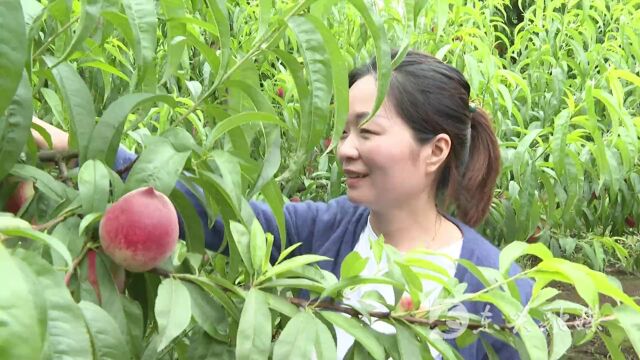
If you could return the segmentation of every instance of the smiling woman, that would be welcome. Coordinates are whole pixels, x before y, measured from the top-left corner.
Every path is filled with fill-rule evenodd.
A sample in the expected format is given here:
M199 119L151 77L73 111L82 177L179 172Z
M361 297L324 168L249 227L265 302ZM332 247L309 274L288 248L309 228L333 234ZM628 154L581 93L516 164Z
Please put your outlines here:
M388 95L379 111L366 124L376 96L375 60L350 74L349 117L338 147L338 157L346 174L347 195L332 200L327 203L307 201L287 204L285 208L287 245L300 244L291 255L314 254L323 255L334 260L319 263L320 267L340 276L341 266L347 255L354 251L367 261L361 276L379 275L389 271L389 259L386 254L376 262L372 247L379 237L402 253L422 248L444 254L449 259L463 259L481 267L498 268L499 250L472 228L486 216L499 167L499 154L496 140L486 112L469 106L469 85L459 71L426 54L410 51L393 73ZM519 353L508 344L483 333L476 341L462 348L452 338L445 338L466 359L482 359L487 355L481 339L487 341L500 358L517 359ZM204 227L206 247L218 250L224 238L225 226L219 217L210 228L206 210L195 194L180 182L176 185L193 204ZM451 277L466 285L465 293L473 293L484 289L482 282L464 266L435 257L422 259L438 265ZM271 257L273 263L282 253L277 222L271 210L265 203L251 202L252 209L265 231L275 235ZM355 306L367 292L377 292L390 304L395 303L393 287L377 284L344 292L344 302ZM441 282L422 280L421 308L432 307L443 286ZM497 315L490 320L500 324L505 322L495 305L477 301L465 305L464 311L480 316L487 313ZM340 358L354 349L351 335L337 327L337 350ZM66 148L67 134L35 120L51 132L54 145L58 150ZM522 303L529 302L533 283L527 279L516 280ZM133 161L137 156L121 148L114 163L120 168ZM394 328L379 322L370 325L381 332L395 332ZM454 205L458 219L444 212L449 203ZM520 268L514 264L508 273L512 276L520 272ZM430 347L433 356L440 357L439 351ZM47 146L43 139L37 139L42 148ZM181 220L181 239L185 232ZM406 294L401 303L406 305Z
M499 250L470 227L478 224L487 214L499 166L497 141L485 111L469 107L469 85L459 71L430 56L410 51L393 73L389 93L380 111L366 124L360 122L368 116L376 97L375 61L350 73L349 118L338 147L338 156L346 175L347 194L326 203L306 201L286 204L285 209L287 245L302 243L292 255L313 254L324 255L334 260L319 263L320 267L340 276L341 265L348 254L354 251L368 261L361 276L381 274L388 270L388 259L374 260L372 245L379 236L402 253L420 248L442 252L452 259L464 259L478 266L498 268ZM480 339L486 339L500 358L518 359L518 352L510 346L483 333L478 340L462 348L452 339L446 339L467 359L483 359L487 354ZM263 203L251 202L252 209L266 232L272 232L276 237L271 258L274 262L281 254L278 226L271 209ZM449 266L442 264L442 268L467 286L465 292L477 292L484 288L480 280L461 265ZM205 227L207 248L218 249L224 237L224 224L219 218L211 228ZM429 307L443 287L436 282L423 280L422 307ZM467 304L466 311L479 316L484 313L500 314L495 306L480 301ZM353 342L351 335L337 329L338 354L345 357ZM195 195L179 183L178 188L185 192L196 208L203 224L207 224L207 213ZM367 290L379 292L389 304L395 303L393 288L388 285L378 285ZM517 280L522 303L529 301L532 287L530 280ZM344 301L354 304L363 295L363 291L345 292ZM120 150L116 163L123 164L132 161L135 156ZM459 219L443 211L449 203L454 203ZM512 276L521 271L515 264L509 272ZM502 315L492 320L502 324ZM438 356L438 351L431 349L433 355Z

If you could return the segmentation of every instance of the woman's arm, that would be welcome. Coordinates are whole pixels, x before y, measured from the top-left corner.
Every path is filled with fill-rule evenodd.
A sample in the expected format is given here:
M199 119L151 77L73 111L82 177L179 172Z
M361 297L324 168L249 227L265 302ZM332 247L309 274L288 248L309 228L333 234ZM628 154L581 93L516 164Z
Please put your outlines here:
M38 125L45 129L49 134L51 138L52 146L51 150L63 151L68 150L68 133L34 116L32 119L33 122ZM32 135L39 149L50 149L46 141L40 134L40 133L33 129L31 129Z

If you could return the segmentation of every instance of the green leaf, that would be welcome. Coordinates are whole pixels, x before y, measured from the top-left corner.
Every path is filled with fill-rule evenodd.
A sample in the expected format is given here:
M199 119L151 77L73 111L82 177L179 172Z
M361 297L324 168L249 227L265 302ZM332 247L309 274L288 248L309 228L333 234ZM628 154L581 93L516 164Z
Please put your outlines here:
M575 286L576 290L581 297L591 309L597 308L599 303L598 291L589 275L589 270L585 265L576 264L564 259L552 258L542 262L535 268L545 271L552 271L560 273L564 276Z
M0 13L0 24L2 24L2 30L0 33L0 72L2 75L0 78L0 117L3 117L5 110L12 100L22 78L26 77L23 73L24 65L28 55L27 48L27 42L23 12L20 1L3 1L2 11ZM28 78L24 80L27 86L29 85ZM4 132L0 130L0 135ZM4 176L0 175L0 179Z
M164 80L168 79L175 74L183 54L185 47L185 41L175 41L180 37L185 37L187 28L185 24L173 21L167 21L167 29L166 44L168 44L167 53L167 65L164 77ZM161 0L160 3L166 19L175 18L181 18L186 16L185 2L179 0Z
M255 220L254 221L251 226L250 243L250 252L254 271L258 274L261 274L263 270L263 264L268 260L270 253L267 253L267 241L266 236L262 227L259 221Z
M636 353L640 353L640 312L625 304L613 308L613 312L620 325L624 330L634 349Z
M396 323L396 335L399 352L402 359L421 359L420 349L420 345L416 338L416 336L410 328L405 325L401 323Z
M187 289L190 295L192 312L195 320L210 336L219 340L224 341L227 334L229 326L227 316L223 307L203 290L198 286L192 283L184 282L183 284Z
M246 198L253 198L254 195L261 191L266 184L273 179L273 177L280 167L281 161L281 155L280 151L281 143L281 138L280 129L274 129L269 132L267 143L268 145L266 154L262 162L260 173L251 192Z
M0 212L0 232L3 232L4 230L19 229L31 229L32 227L30 223L24 220L13 215L14 214Z
M314 343L316 335L315 317L306 312L300 312L289 321L277 340L274 345L273 354L273 359L309 359L313 357Z
M62 256L65 261L67 266L70 266L72 262L71 256L65 245L63 244L57 239L50 235L38 231L30 228L22 227L18 223L19 227L10 228L2 229L1 232L5 234L5 235L23 237L38 241L43 243L49 246L56 251Z
M303 278L281 278L265 282L260 285L260 288L266 288L281 287L301 289L305 289L309 290L313 292L320 293L325 289L325 286L315 281Z
M323 256L317 255L307 254L305 255L297 256L286 260L271 268L264 273L256 282L259 283L272 277L293 269L298 268L302 266L321 261L330 260L330 258Z
M272 17L273 5L273 0L259 0L259 16L258 31L256 39L258 39L265 35L268 29L269 22Z
M262 188L261 191L267 203L270 207L277 224L280 237L280 249L285 249L287 244L286 239L286 228L284 210L285 203L283 199L282 193L280 188L274 179L270 179ZM285 257L279 256L278 262ZM285 253L282 251L281 255Z
M124 0L123 3L125 12L133 35L134 43L130 44L134 51L134 55L136 63L135 82L134 88L140 88L144 91L151 92L155 92L156 88L155 83L156 77L155 70L157 22L156 6L155 2L140 0Z
M83 217L80 223L78 230L78 235L80 236L84 236L87 229L92 225L100 221L101 218L103 217L104 213L100 212L101 213L90 213Z
M240 315L235 304L224 291L223 291L210 279L193 276L185 276L184 278L200 286L204 290L212 296L224 307L234 320L239 321Z
M127 178L125 185L125 193L144 186L151 186L166 195L170 194L176 183L191 152L180 152L176 150L169 140L162 138L155 138L153 142L147 147L138 158Z
M4 178L11 169L18 159L25 146L30 135L30 129L32 112L31 89L28 77L26 73L22 73L22 78L18 80L17 89L13 89L11 94L7 95L6 101L8 106L5 111L4 107L0 108L0 160L0 181ZM0 76L0 106L2 106L4 101L2 93L5 89L1 88L10 86L2 80L6 75ZM4 74L10 74L2 71L3 59L2 49L4 44L0 41L0 70ZM6 14L1 14L1 18Z
M108 73L116 76L128 82L130 81L129 77L121 71L115 67L106 63L98 61L89 61L78 64L79 68L85 67L89 67L98 69ZM48 98L47 100L51 105L51 102Z
M572 342L572 338L571 333L567 326L564 322L564 320L552 313L545 314L551 323L551 352L549 356L549 360L556 360L561 358L571 346Z
M98 23L98 19L102 9L102 0L81 0L81 13L78 27L74 30L74 37L68 47L58 61L65 61L77 49L81 46L85 39L89 37L91 33Z
M90 302L85 301L81 301L78 305L84 317L87 328L92 339L93 349L93 354L95 359L111 359L116 360L129 359L130 357L126 343L116 323L102 308Z
M294 305L281 296L272 294L267 292L263 292L263 294L266 298L269 307L274 310L292 319L300 310Z
M316 332L316 337L314 347L315 347L316 355L318 360L336 360L337 356L337 347L330 330L327 327L319 318L315 318Z
M374 359L379 360L385 359L385 351L383 347L372 333L373 330L368 327L364 326L361 322L340 313L325 311L321 311L322 316L334 325L342 329L355 338L357 342L361 344L369 353Z
M302 52L306 73L308 77L308 85L310 89L310 98L308 102L311 106L307 109L303 108L302 118L307 120L299 124L300 132L297 139L297 146L298 152L310 151L319 143L323 132L330 119L330 105L332 90L331 65L323 39L311 19L313 15L308 15L304 17L298 16L291 17L288 21L289 27L295 34Z
M215 141L232 129L253 122L258 122L263 124L270 123L276 124L286 129L288 127L279 118L272 114L261 112L246 112L228 117L216 125L209 136L205 149L211 149Z
M510 268L515 260L524 254L535 255L542 260L553 258L553 254L551 252L544 244L540 243L530 244L518 241L514 241L501 250L499 257L499 269L503 276L508 277Z
M245 81L241 80L229 80L225 82L226 86L230 88L235 88L241 91L250 99L254 106L256 111L277 115L270 101L269 100L260 89L255 87L249 83Z
M344 259L341 265L340 276L341 279L344 279L360 275L364 269L365 269L369 259L367 258L363 258L359 253L354 251L348 254Z
M107 169L102 162L94 160L89 160L81 166L78 176L78 183L79 193L83 208L84 213L103 212L106 208L109 198L109 174Z
M411 324L409 327L422 339L423 343L429 344L429 346L433 348L443 355L443 359L452 359L461 360L463 359L457 351L447 342L440 336L435 336L431 335L431 330L424 327Z
M192 316L191 303L189 292L182 283L181 281L170 278L163 280L159 287L154 310L155 316L158 323L158 330L160 337L157 349L159 351L163 349L188 326Z
M254 288L249 290L246 296L238 327L237 338L242 341L237 341L236 348L236 358L251 360L268 359L271 352L271 340L272 336L271 315L264 294L258 290Z
M65 112L70 121L70 127L71 147L78 150L81 165L86 160L87 150L91 140L91 134L93 130L96 117L93 98L86 84L70 63L63 62L51 70L63 98ZM50 56L42 57L49 68L59 62L57 58Z
M361 122L361 126L370 120L381 107L386 95L391 79L391 52L384 26L382 20L378 17L376 12L372 9L362 0L350 0L350 2L358 11L362 17L373 39L375 48L375 57L377 62L376 75L377 92L375 102L368 117Z
M84 322L82 312L71 296L70 292L65 285L63 273L55 270L44 260L33 252L19 251L15 255L26 264L33 271L39 282L41 296L46 299L47 315L47 334L48 342L46 358L60 358L84 360L93 358L90 336ZM13 283L9 280L8 284Z
M15 164L11 170L11 174L26 179L30 179L34 181L37 188L58 203L62 202L66 199L69 192L75 192L75 190L68 188L62 183L58 181L48 173L40 169L33 166L21 164Z
M205 0L207 8L210 12L215 23L216 24L220 47L220 59L219 68L213 69L216 71L217 75L212 88L214 88L219 84L223 77L227 72L227 67L231 58L231 49L232 47L230 25L228 17L228 13L224 2L220 0Z
M523 307L519 300L514 298L507 293L497 290L494 290L481 294L473 300L484 301L494 304L500 311L507 321L511 323L515 326L515 330L520 334L526 350L530 356L540 356L547 358L548 351L546 337L533 319Z
M252 259L251 254L251 240L250 233L244 225L240 223L235 221L231 221L229 228L238 251L241 257L244 264L251 273L254 271Z
M107 165L112 166L120 143L127 116L130 113L136 108L148 102L163 102L171 106L175 106L175 101L171 96L146 93L136 93L122 96L112 103L104 112L100 120L96 125L91 134L86 157L88 159L102 160Z
M51 235L61 241L68 250L72 258L76 258L81 252L84 242L84 237L79 235L79 225L81 221L79 217L75 216L67 219L56 225ZM52 265L55 267L60 267L64 266L65 261L62 256L52 249L51 251Z
M3 289L0 293L0 353L4 359L40 359L43 346L42 339L38 339L34 334L42 334L44 329L39 329L38 314L26 281L19 268L0 241L0 280L3 285Z
M139 353L139 344L135 341L139 341L136 334L130 331L135 330L136 326L131 326L130 320L127 316L133 313L127 313L127 306L126 304L129 299L125 296L120 294L113 279L111 268L112 262L105 254L98 252L96 259L96 272L101 300L101 306L114 320L118 327L120 332L125 335L126 344L130 353L135 354ZM128 310L133 311L133 307Z
M311 22L322 37L324 42L331 66L333 93L334 115L334 120L332 136L332 144L337 144L345 125L349 109L349 91L347 62L346 62L336 39L328 28L317 18L311 16L306 19Z
M129 347L134 358L139 358L142 352L143 336L143 314L142 309L139 303L127 297L122 297L121 299L125 317L127 330L126 331Z
M188 251L193 253L204 254L205 246L205 237L202 223L198 214L193 205L184 193L175 187L169 197L183 220Z

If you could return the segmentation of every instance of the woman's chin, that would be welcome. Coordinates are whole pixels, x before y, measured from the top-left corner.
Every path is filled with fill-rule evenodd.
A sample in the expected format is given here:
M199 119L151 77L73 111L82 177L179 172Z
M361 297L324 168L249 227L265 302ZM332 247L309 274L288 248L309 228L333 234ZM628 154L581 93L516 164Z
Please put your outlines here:
M369 202L370 199L367 198L361 194L357 191L353 191L347 190L347 197L352 203L360 205L367 206Z

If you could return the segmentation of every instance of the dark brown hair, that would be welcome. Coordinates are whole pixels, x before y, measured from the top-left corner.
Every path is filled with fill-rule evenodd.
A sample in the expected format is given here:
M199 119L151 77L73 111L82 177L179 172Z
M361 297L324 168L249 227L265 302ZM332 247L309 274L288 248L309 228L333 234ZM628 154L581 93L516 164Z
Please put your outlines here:
M429 55L414 51L409 51L403 60L393 71L387 97L397 112L412 130L417 141L421 144L427 143L438 134L447 134L452 142L451 150L444 163L437 187L438 193L444 195L445 206L451 203L455 205L457 217L468 225L476 226L483 220L489 211L500 166L500 157L498 141L493 131L488 114L481 109L469 105L470 86L460 71ZM349 75L349 83L350 87L358 80L370 74L375 76L377 66L375 58L367 64L352 71ZM396 57L397 51L392 51L392 58Z

